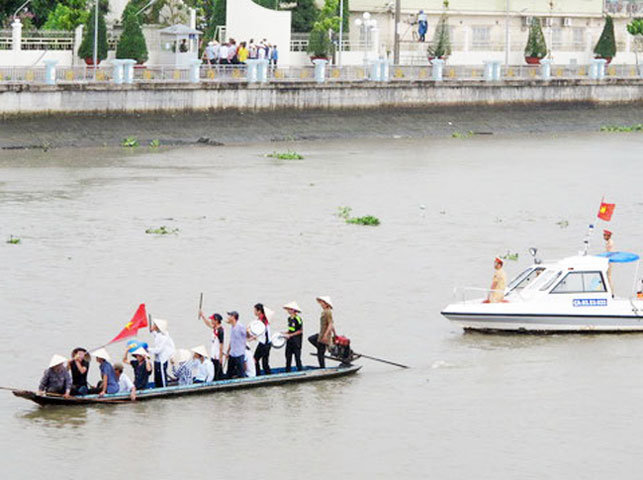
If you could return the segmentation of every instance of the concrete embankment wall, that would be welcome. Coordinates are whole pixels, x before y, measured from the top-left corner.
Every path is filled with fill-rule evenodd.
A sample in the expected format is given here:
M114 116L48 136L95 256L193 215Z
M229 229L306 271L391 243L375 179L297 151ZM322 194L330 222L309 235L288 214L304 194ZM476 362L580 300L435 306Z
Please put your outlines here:
M566 79L547 81L508 81L489 83L480 81L436 82L427 81L378 83L364 82L336 82L319 85L312 83L281 83L249 85L245 83L141 83L118 86L111 84L61 84L54 86L28 84L14 85L10 84L0 85L0 116L43 114L109 112L151 112L241 110L261 111L280 109L352 109L390 107L420 107L482 105L502 105L540 103L594 103L599 104L634 103L643 101L643 79L610 79L595 81Z

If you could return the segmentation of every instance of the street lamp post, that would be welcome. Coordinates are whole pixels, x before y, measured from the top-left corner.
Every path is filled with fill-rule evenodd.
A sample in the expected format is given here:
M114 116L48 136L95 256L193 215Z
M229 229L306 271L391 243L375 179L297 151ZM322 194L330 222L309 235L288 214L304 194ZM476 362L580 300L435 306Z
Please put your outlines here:
M361 19L359 18L355 20L355 23L361 30L362 37L364 38L364 57L363 61L365 65L368 63L368 52L370 45L370 39L371 31L377 27L377 22L375 19L371 19L371 14L368 12L364 12Z
M341 68L342 64L342 60L343 38L343 34L344 12L344 0L340 0L340 15L339 36L339 40L338 44L339 44L338 64Z
M94 68L93 77L94 81L96 81L97 75L97 67L98 45L97 46L98 38L98 22L99 4L99 0L95 0L95 10L94 14L95 14L94 28L93 63L93 70Z
M399 27L401 12L401 0L396 0L395 4L394 25L394 64L398 66L400 59L400 44Z

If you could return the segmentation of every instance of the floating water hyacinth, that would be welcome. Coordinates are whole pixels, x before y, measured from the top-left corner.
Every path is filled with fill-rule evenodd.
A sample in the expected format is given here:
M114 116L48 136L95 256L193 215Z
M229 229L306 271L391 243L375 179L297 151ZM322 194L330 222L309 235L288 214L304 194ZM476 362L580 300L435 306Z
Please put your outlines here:
M139 146L139 143L136 137L132 136L130 136L126 138L121 142L121 146L130 148Z
M643 124L636 124L631 126L623 125L607 125L601 126L600 131L603 132L638 132L643 131Z
M8 244L16 245L21 243L21 239L12 235L10 235L10 238L5 242Z
M287 151L289 152L278 153L280 152L274 152L266 155L267 157L274 158L282 160L300 160L304 159L304 157L296 152L292 151Z
M505 260L516 261L519 259L519 253L512 253L508 250L506 254L500 257Z
M179 230L178 228L168 228L165 226L160 226L162 227L154 228L149 228L145 230L146 235L147 234L164 235L172 234L176 234L180 231Z
M351 224L356 224L368 226L378 226L381 222L377 217L370 215L359 217L351 217L352 208L347 206L342 207L338 207L337 216L344 219L346 223Z

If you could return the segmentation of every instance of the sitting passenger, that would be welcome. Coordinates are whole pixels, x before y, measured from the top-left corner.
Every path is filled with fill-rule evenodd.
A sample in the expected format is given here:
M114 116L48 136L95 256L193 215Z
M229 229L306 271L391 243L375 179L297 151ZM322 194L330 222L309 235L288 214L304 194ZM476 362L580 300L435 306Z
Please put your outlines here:
M130 360L128 358L128 353L126 350L123 360L124 364L128 364L134 369L134 385L138 391L148 388L149 379L150 375L153 370L152 363L147 352L142 346L131 352L134 359Z
M172 365L172 369L173 375L178 381L179 386L191 385L193 381L192 366L192 362L190 354L186 349L179 349L174 356L171 357L170 361Z
M190 349L193 353L192 368L195 373L193 379L194 383L204 383L213 381L214 377L214 365L210 360L206 348L202 345Z
M86 349L79 347L71 351L71 358L68 362L68 368L71 374L72 382L71 395L85 395L89 393L89 387L87 379L90 357Z
M100 365L101 381L98 386L99 390L98 394L100 398L106 394L111 394L118 393L119 389L118 381L112 365L110 362L110 356L103 347L93 353Z
M118 381L119 388L118 393L129 393L132 401L136 400L136 388L134 384L131 380L127 375L123 373L123 365L119 363L115 363L114 368L115 374Z
M70 397L72 382L71 376L66 368L66 364L68 360L64 357L56 354L52 356L48 367L45 371L39 385L38 392L39 395L43 395L46 393L62 394L66 398Z

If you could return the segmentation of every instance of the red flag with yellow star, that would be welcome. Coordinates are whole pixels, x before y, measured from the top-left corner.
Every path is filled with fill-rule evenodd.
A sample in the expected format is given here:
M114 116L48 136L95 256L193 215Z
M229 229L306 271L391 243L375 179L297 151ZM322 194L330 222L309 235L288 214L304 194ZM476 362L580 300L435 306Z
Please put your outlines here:
M146 311L145 304L141 304L138 308L131 321L127 323L124 329L113 339L107 344L110 344L116 342L129 337L134 336L137 334L138 329L143 328L148 326L147 315Z
M601 203L597 217L605 221L610 221L615 208L615 204L605 203L606 202L601 202Z

